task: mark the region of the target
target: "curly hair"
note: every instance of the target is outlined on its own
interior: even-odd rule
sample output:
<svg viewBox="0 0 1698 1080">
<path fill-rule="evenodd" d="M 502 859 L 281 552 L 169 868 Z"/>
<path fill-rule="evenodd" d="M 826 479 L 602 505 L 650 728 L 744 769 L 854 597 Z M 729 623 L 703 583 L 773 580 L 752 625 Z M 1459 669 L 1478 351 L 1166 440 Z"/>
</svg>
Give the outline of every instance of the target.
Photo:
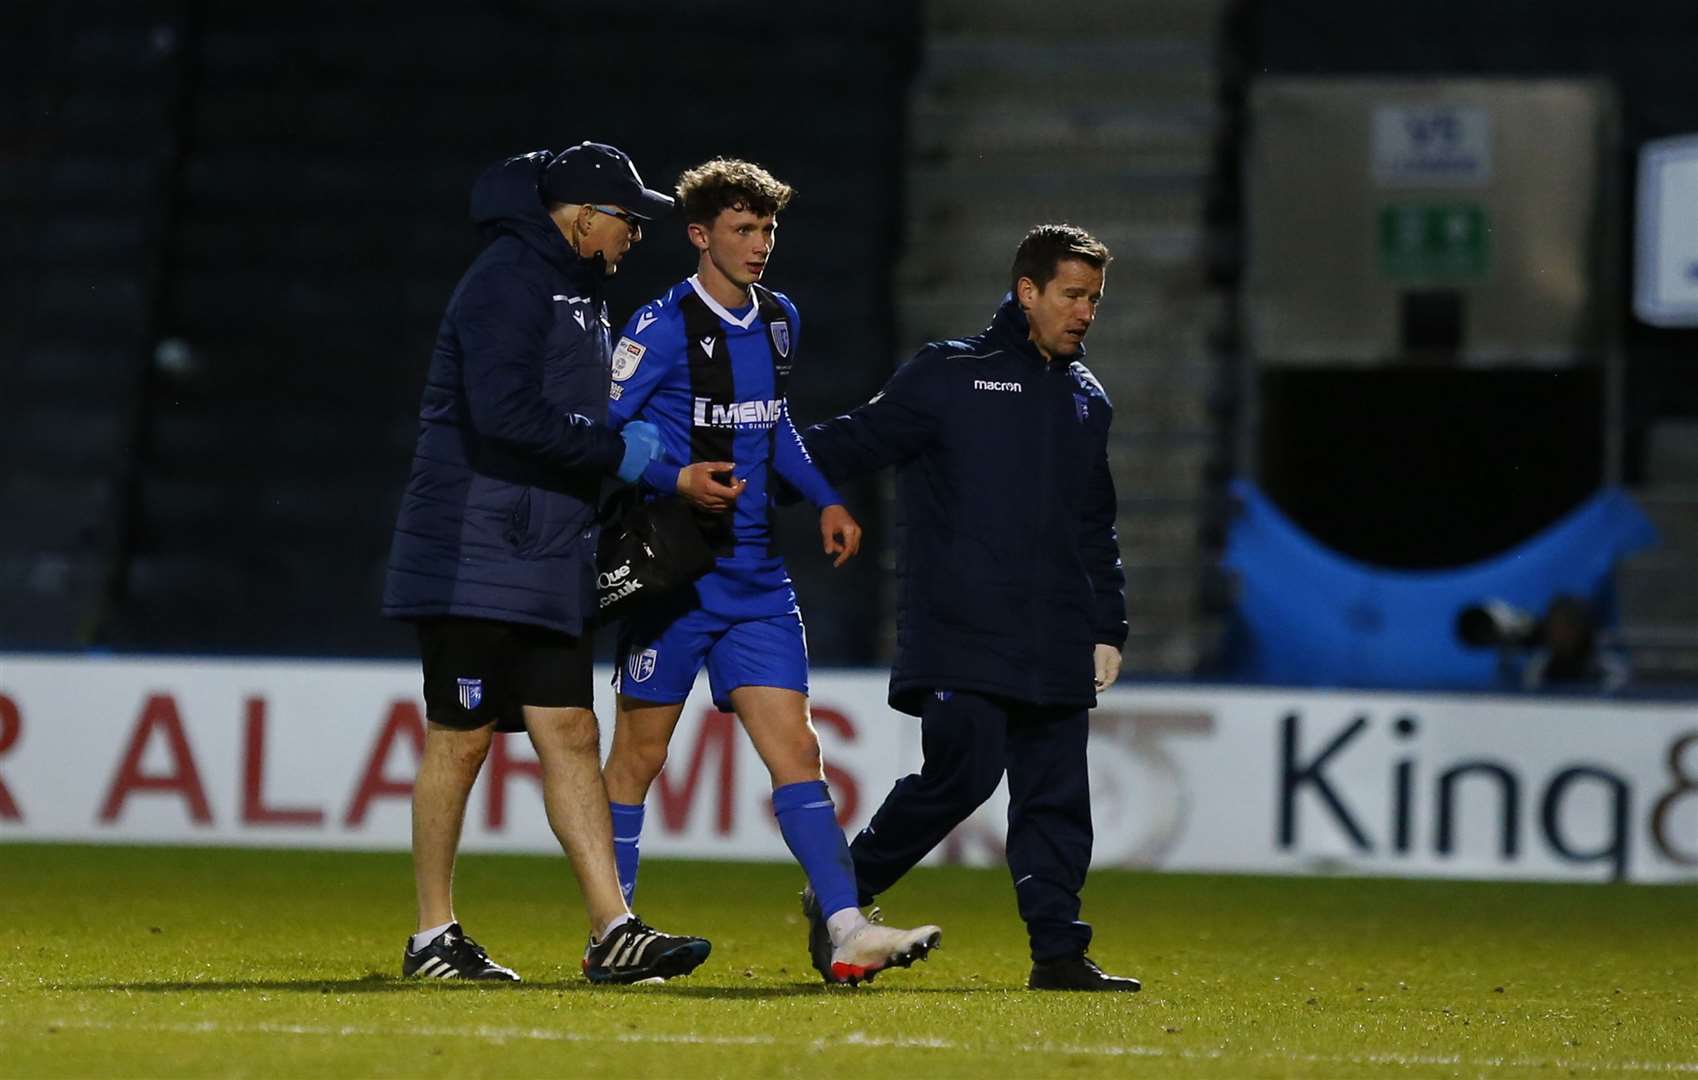
<svg viewBox="0 0 1698 1080">
<path fill-rule="evenodd" d="M 786 208 L 794 193 L 794 189 L 778 180 L 758 164 L 736 159 L 717 158 L 682 172 L 677 182 L 676 193 L 687 223 L 709 225 L 723 210 L 745 210 L 760 216 L 774 215 Z"/>
</svg>

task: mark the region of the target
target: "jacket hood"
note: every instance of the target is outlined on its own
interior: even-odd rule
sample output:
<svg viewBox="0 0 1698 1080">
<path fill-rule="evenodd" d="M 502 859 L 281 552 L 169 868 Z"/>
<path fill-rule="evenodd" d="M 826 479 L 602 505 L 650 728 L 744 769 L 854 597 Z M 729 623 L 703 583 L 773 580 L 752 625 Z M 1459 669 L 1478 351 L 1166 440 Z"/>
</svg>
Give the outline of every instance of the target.
<svg viewBox="0 0 1698 1080">
<path fill-rule="evenodd" d="M 986 334 L 999 338 L 1006 347 L 1013 347 L 1044 363 L 1044 356 L 1030 339 L 1030 323 L 1011 291 L 1004 296 L 994 314 Z M 1070 356 L 1059 359 L 1064 361 L 1063 366 L 1075 361 L 1083 361 L 1086 354 L 1082 342 L 1077 352 Z"/>
<path fill-rule="evenodd" d="M 488 240 L 504 233 L 515 236 L 552 264 L 574 277 L 593 274 L 599 283 L 602 259 L 599 254 L 590 259 L 580 258 L 570 247 L 546 211 L 540 192 L 540 181 L 553 155 L 549 150 L 538 150 L 509 158 L 490 167 L 475 182 L 471 191 L 470 210 L 473 223 Z"/>
</svg>

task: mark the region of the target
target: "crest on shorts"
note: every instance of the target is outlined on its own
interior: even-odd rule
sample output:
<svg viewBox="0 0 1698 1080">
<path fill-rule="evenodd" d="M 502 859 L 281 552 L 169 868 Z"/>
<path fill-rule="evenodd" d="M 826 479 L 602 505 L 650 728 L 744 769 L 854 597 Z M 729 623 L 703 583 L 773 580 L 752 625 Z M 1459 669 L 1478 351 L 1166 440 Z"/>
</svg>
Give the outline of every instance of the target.
<svg viewBox="0 0 1698 1080">
<path fill-rule="evenodd" d="M 790 329 L 788 321 L 780 320 L 771 324 L 769 328 L 772 340 L 775 348 L 781 357 L 788 358 L 791 345 Z"/>
<path fill-rule="evenodd" d="M 657 650 L 650 648 L 634 654 L 629 659 L 627 663 L 627 671 L 634 682 L 643 682 L 650 678 L 654 672 L 657 658 Z"/>
<path fill-rule="evenodd" d="M 458 678 L 458 700 L 462 707 L 468 710 L 475 710 L 481 703 L 483 695 L 483 680 L 478 678 Z"/>
</svg>

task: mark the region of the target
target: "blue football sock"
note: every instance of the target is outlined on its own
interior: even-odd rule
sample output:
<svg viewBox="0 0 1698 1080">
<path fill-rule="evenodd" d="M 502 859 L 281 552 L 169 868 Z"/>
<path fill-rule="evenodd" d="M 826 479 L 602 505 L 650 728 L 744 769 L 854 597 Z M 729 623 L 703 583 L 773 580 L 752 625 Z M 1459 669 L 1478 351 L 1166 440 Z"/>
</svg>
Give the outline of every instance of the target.
<svg viewBox="0 0 1698 1080">
<path fill-rule="evenodd" d="M 824 913 L 829 916 L 846 908 L 856 908 L 857 891 L 849 848 L 835 815 L 835 810 L 827 785 L 822 781 L 808 781 L 781 786 L 773 791 L 772 804 L 785 842 L 805 872 Z"/>
<path fill-rule="evenodd" d="M 632 904 L 639 868 L 639 848 L 644 819 L 644 804 L 629 805 L 610 801 L 615 860 L 617 873 L 626 904 Z"/>
</svg>

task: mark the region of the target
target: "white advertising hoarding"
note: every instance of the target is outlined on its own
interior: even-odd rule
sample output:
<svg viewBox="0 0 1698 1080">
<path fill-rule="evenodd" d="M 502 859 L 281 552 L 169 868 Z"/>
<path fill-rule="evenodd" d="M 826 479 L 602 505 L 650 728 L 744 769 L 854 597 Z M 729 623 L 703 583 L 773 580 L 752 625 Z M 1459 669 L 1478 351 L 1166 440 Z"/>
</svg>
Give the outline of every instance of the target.
<svg viewBox="0 0 1698 1080">
<path fill-rule="evenodd" d="M 1107 693 L 1091 720 L 1096 865 L 1176 870 L 1640 881 L 1698 881 L 1698 704 L 1124 686 Z M 424 727 L 417 668 L 407 663 L 115 659 L 0 655 L 0 840 L 216 844 L 404 849 L 409 842 L 409 791 Z M 788 856 L 769 809 L 770 780 L 745 736 L 699 692 L 688 704 L 664 775 L 650 794 L 645 855 L 780 860 Z M 883 672 L 815 673 L 813 707 L 840 816 L 850 831 L 864 826 L 894 779 L 919 767 L 919 723 L 887 708 Z M 523 735 L 498 738 L 469 806 L 464 845 L 468 850 L 555 851 L 540 803 L 535 759 Z M 1001 861 L 1005 790 L 946 840 L 932 860 L 985 864 Z M 610 737 L 611 692 L 600 678 L 604 745 Z"/>
</svg>

